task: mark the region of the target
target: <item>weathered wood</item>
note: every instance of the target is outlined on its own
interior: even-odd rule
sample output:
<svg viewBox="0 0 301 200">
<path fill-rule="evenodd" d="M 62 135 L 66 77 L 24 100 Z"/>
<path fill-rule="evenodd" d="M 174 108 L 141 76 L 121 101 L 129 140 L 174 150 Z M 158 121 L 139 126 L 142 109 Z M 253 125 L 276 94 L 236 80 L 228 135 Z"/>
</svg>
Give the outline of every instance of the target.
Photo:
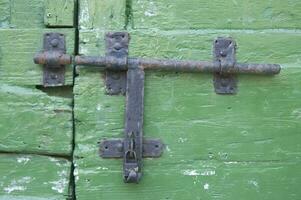
<svg viewBox="0 0 301 200">
<path fill-rule="evenodd" d="M 71 106 L 72 102 L 72 88 L 67 87 L 43 89 L 44 88 L 38 89 L 34 86 L 24 86 L 8 84 L 0 82 L 0 132 L 0 151 L 13 152 L 39 153 L 48 154 L 71 155 L 72 129 L 72 110 Z"/>
<path fill-rule="evenodd" d="M 282 64 L 284 68 L 289 67 L 299 67 L 300 61 L 301 50 L 299 47 L 301 44 L 301 31 L 277 30 L 254 31 L 232 30 L 200 30 L 192 31 L 188 30 L 178 31 L 162 31 L 130 30 L 131 39 L 129 46 L 129 54 L 133 57 L 137 56 L 149 58 L 171 58 L 180 59 L 203 60 L 213 60 L 212 48 L 214 39 L 219 36 L 224 37 L 230 37 L 234 38 L 238 45 L 237 56 L 237 61 L 241 62 L 270 63 L 277 63 Z M 105 31 L 92 30 L 88 31 L 82 31 L 80 34 L 80 41 L 90 41 L 80 44 L 80 52 L 85 55 L 104 55 L 105 47 L 103 40 Z"/>
<path fill-rule="evenodd" d="M 105 88 L 100 74 L 93 70 L 89 71 L 82 69 L 75 89 L 76 130 L 77 130 L 75 158 L 77 180 L 76 185 L 78 199 L 89 199 L 96 194 L 104 198 L 110 198 L 149 199 L 158 198 L 182 199 L 186 198 L 193 199 L 214 197 L 214 199 L 234 199 L 241 195 L 251 194 L 250 198 L 279 199 L 284 196 L 294 197 L 299 194 L 294 186 L 301 184 L 297 170 L 300 166 L 301 155 L 299 142 L 301 137 L 298 131 L 300 127 L 299 112 L 301 104 L 294 100 L 300 98 L 301 93 L 297 92 L 301 74 L 292 69 L 284 70 L 283 75 L 273 79 L 269 78 L 248 76 L 240 77 L 240 91 L 238 95 L 229 97 L 217 96 L 213 91 L 211 83 L 212 77 L 208 75 L 153 73 L 146 76 L 145 117 L 145 125 L 144 132 L 147 137 L 161 138 L 167 146 L 162 158 L 154 160 L 144 159 L 144 177 L 138 186 L 128 186 L 121 181 L 122 169 L 122 162 L 118 160 L 105 160 L 98 157 L 97 141 L 103 138 L 122 137 L 124 105 L 124 97 L 114 97 L 105 95 Z M 189 83 L 190 87 L 185 86 Z"/>
<path fill-rule="evenodd" d="M 245 3 L 251 12 L 242 12 L 239 8 L 230 11 L 232 2 L 222 2 L 230 8 L 217 7 L 216 12 L 197 5 L 201 3 L 214 7 L 220 3 L 213 1 L 193 1 L 189 3 L 182 1 L 132 1 L 132 13 L 125 7 L 125 22 L 138 29 L 127 27 L 131 35 L 129 50 L 131 56 L 201 60 L 212 60 L 212 42 L 218 36 L 232 37 L 238 42 L 237 61 L 242 62 L 279 63 L 283 68 L 281 74 L 275 77 L 253 76 L 239 76 L 238 94 L 234 96 L 220 96 L 215 94 L 212 81 L 212 75 L 185 73 L 155 72 L 146 72 L 145 89 L 144 133 L 146 137 L 159 138 L 167 145 L 163 156 L 155 160 L 145 159 L 143 170 L 144 177 L 139 185 L 130 185 L 122 183 L 122 161 L 98 158 L 98 141 L 104 138 L 121 138 L 123 133 L 125 97 L 121 96 L 109 96 L 105 94 L 104 74 L 98 70 L 79 67 L 74 89 L 75 99 L 76 136 L 75 160 L 76 192 L 78 199 L 90 199 L 96 196 L 105 199 L 237 199 L 243 196 L 247 199 L 280 199 L 287 198 L 296 199 L 301 195 L 297 188 L 301 183 L 300 173 L 301 147 L 297 141 L 301 140 L 300 129 L 300 111 L 301 107 L 299 87 L 301 85 L 300 58 L 301 33 L 297 31 L 283 30 L 216 30 L 224 28 L 250 29 L 273 28 L 294 28 L 299 26 L 297 8 L 299 4 L 296 0 L 286 5 L 278 3 L 238 1 L 238 5 Z M 97 23 L 90 19 L 103 19 L 103 15 L 90 10 L 95 1 L 89 1 L 89 6 L 82 0 L 80 12 L 85 14 L 80 15 L 80 54 L 89 55 L 105 55 L 104 33 L 109 30 L 122 30 L 122 17 L 119 22 Z M 267 20 L 260 14 L 271 3 L 272 12 L 283 9 L 283 18 L 276 26 L 276 21 Z M 144 16 L 148 6 L 137 9 L 137 5 L 161 5 L 159 14 L 155 16 Z M 254 21 L 247 22 L 239 16 L 248 18 L 255 17 Z M 229 18 L 233 20 L 232 24 L 223 23 Z M 213 28 L 215 29 L 186 30 L 199 28 Z M 287 13 L 295 13 L 293 18 Z"/>
<path fill-rule="evenodd" d="M 105 198 L 109 196 L 117 198 L 161 198 L 180 199 L 187 198 L 195 199 L 209 197 L 217 199 L 234 199 L 241 195 L 251 194 L 249 198 L 280 199 L 284 196 L 293 197 L 300 194 L 294 190 L 294 186 L 301 183 L 301 179 L 296 178 L 295 174 L 301 159 L 300 133 L 300 102 L 295 100 L 300 98 L 299 85 L 301 85 L 300 60 L 301 53 L 296 44 L 300 41 L 300 34 L 274 31 L 263 33 L 258 32 L 248 33 L 239 31 L 227 33 L 239 41 L 238 58 L 245 62 L 271 62 L 280 63 L 284 68 L 279 76 L 272 77 L 256 76 L 239 76 L 239 93 L 235 96 L 219 96 L 214 93 L 211 75 L 184 73 L 147 72 L 145 94 L 145 137 L 161 138 L 168 146 L 161 158 L 144 163 L 144 178 L 139 186 L 127 186 L 121 182 L 122 162 L 118 160 L 109 161 L 97 158 L 97 141 L 103 138 L 122 137 L 125 98 L 120 96 L 107 96 L 101 73 L 96 69 L 89 70 L 82 68 L 78 70 L 79 76 L 76 80 L 75 91 L 76 143 L 75 160 L 78 179 L 76 186 L 77 195 L 81 199 L 90 199 L 92 191 Z M 182 34 L 177 35 L 161 34 L 133 33 L 129 53 L 133 56 L 186 58 L 193 59 L 211 59 L 212 38 L 219 35 L 219 31 L 208 35 L 204 33 Z M 95 51 L 95 45 L 87 44 L 82 46 L 89 55 L 104 51 L 101 46 Z M 187 178 L 183 173 L 193 175 Z M 90 33 L 91 41 L 96 40 Z M 271 182 L 272 178 L 280 181 Z M 283 44 L 287 44 L 284 49 Z"/>
<path fill-rule="evenodd" d="M 34 64 L 33 59 L 34 55 L 39 51 L 42 50 L 43 42 L 43 33 L 48 32 L 59 32 L 65 34 L 66 38 L 66 45 L 68 54 L 74 54 L 74 29 L 68 29 L 6 29 L 0 30 L 0 81 L 7 83 L 29 85 L 42 85 L 43 73 L 43 67 L 38 65 Z M 66 66 L 65 85 L 73 85 L 73 69 L 72 65 L 68 65 L 70 66 Z"/>
<path fill-rule="evenodd" d="M 26 155 L 4 154 L 0 154 L 1 165 L 0 166 L 0 199 L 7 200 L 61 200 L 66 199 L 69 195 L 69 180 L 71 163 L 65 159 L 33 155 Z"/>
<path fill-rule="evenodd" d="M 132 10 L 131 17 L 132 21 L 128 23 L 133 27 L 140 29 L 161 29 L 165 30 L 192 29 L 214 28 L 215 29 L 285 29 L 283 28 L 293 29 L 300 28 L 301 12 L 301 2 L 296 0 L 287 1 L 275 0 L 271 1 L 263 0 L 236 0 L 232 1 L 204 0 L 192 0 L 188 1 L 178 0 L 157 0 L 153 1 L 145 0 L 131 0 Z"/>
<path fill-rule="evenodd" d="M 87 55 L 105 55 L 104 36 L 105 31 L 128 29 L 131 35 L 130 56 L 203 60 L 212 60 L 212 40 L 218 36 L 231 36 L 238 42 L 237 60 L 241 62 L 280 63 L 283 68 L 281 74 L 275 77 L 239 76 L 239 93 L 234 96 L 219 96 L 214 93 L 211 75 L 184 73 L 147 72 L 145 90 L 145 122 L 144 135 L 153 138 L 161 138 L 167 146 L 163 156 L 155 161 L 145 158 L 143 171 L 144 176 L 140 185 L 126 185 L 121 181 L 122 171 L 122 160 L 107 160 L 99 158 L 97 141 L 106 138 L 121 138 L 123 133 L 125 97 L 121 96 L 105 96 L 105 86 L 102 78 L 104 74 L 96 69 L 77 68 L 79 75 L 76 79 L 74 91 L 75 97 L 76 139 L 75 159 L 76 193 L 78 199 L 91 199 L 97 196 L 104 199 L 236 199 L 243 197 L 249 199 L 281 199 L 285 198 L 296 199 L 301 195 L 297 188 L 301 183 L 300 173 L 301 147 L 298 142 L 301 138 L 300 131 L 300 113 L 301 105 L 298 100 L 301 96 L 298 88 L 301 84 L 300 59 L 301 31 L 286 30 L 300 27 L 300 3 L 296 1 L 285 2 L 273 1 L 236 1 L 222 2 L 197 0 L 189 1 L 147 1 L 142 0 L 126 1 L 127 5 L 123 8 L 115 1 L 106 2 L 110 9 L 106 9 L 101 12 L 95 12 L 103 8 L 93 5 L 102 4 L 97 1 L 80 0 L 80 53 Z M 120 10 L 118 17 L 108 21 L 111 11 Z M 227 30 L 229 29 L 250 29 L 248 30 Z"/>
<path fill-rule="evenodd" d="M 125 21 L 126 19 L 125 14 L 126 0 L 100 0 L 102 1 L 94 0 L 79 0 L 79 4 L 80 8 L 79 13 L 79 28 L 83 30 L 90 29 L 110 30 L 111 29 L 113 30 L 117 28 L 122 29 L 125 27 Z"/>
<path fill-rule="evenodd" d="M 263 162 L 227 162 L 205 161 L 196 160 L 191 162 L 171 163 L 168 165 L 154 164 L 154 160 L 144 160 L 144 174 L 143 181 L 138 184 L 124 184 L 120 179 L 120 162 L 116 161 L 104 162 L 100 161 L 96 167 L 92 159 L 87 158 L 78 161 L 79 170 L 75 173 L 79 175 L 77 183 L 77 199 L 85 200 L 92 199 L 96 195 L 103 199 L 143 199 L 147 200 L 160 199 L 172 199 L 176 200 L 189 199 L 197 200 L 202 199 L 206 199 L 227 200 L 244 198 L 245 199 L 297 199 L 300 195 L 298 190 L 300 183 L 300 162 L 275 162 L 271 161 Z"/>
<path fill-rule="evenodd" d="M 0 28 L 43 28 L 45 25 L 51 27 L 72 27 L 74 23 L 74 0 L 19 0 L 0 0 Z"/>
<path fill-rule="evenodd" d="M 67 66 L 66 79 L 66 86 L 46 89 L 42 87 L 42 67 L 33 63 L 33 55 L 41 50 L 43 45 L 43 32 L 60 32 L 66 35 L 67 51 L 70 55 L 74 53 L 75 35 L 75 29 L 45 29 L 44 20 L 45 4 L 44 0 L 0 0 L 0 124 L 0 199 L 19 200 L 59 200 L 69 198 L 71 193 L 69 182 L 71 170 L 71 162 L 65 159 L 38 155 L 55 155 L 70 158 L 72 151 L 73 130 L 72 113 L 72 96 L 73 72 L 72 66 Z M 57 17 L 57 23 L 65 22 L 67 18 L 71 20 L 66 13 Z M 48 22 L 53 24 L 56 22 Z"/>
<path fill-rule="evenodd" d="M 9 0 L 1 0 L 0 3 L 0 25 L 1 29 L 3 27 L 7 27 L 9 26 L 10 16 L 10 7 Z"/>
<path fill-rule="evenodd" d="M 21 0 L 0 0 L 0 28 L 42 28 L 44 25 L 43 21 L 45 21 L 43 17 L 45 8 L 44 5 L 44 0 L 25 0 L 27 1 Z"/>
<path fill-rule="evenodd" d="M 46 0 L 45 3 L 44 24 L 48 27 L 73 27 L 74 23 L 74 16 L 78 13 L 74 13 L 75 4 L 74 0 Z"/>
</svg>

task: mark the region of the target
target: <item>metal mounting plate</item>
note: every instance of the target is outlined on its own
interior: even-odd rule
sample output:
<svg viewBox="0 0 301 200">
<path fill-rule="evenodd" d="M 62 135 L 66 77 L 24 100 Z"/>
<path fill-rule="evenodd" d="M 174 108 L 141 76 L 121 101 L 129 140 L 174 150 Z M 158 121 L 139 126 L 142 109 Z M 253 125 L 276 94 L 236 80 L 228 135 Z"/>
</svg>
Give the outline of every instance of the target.
<svg viewBox="0 0 301 200">
<path fill-rule="evenodd" d="M 124 147 L 123 149 L 124 140 L 122 139 L 108 139 L 110 140 L 105 140 L 101 141 L 99 149 L 99 153 L 102 158 L 122 158 L 124 153 Z M 160 157 L 163 152 L 164 146 L 160 140 L 156 139 L 144 139 L 143 142 L 143 157 L 152 157 L 157 158 L 155 157 Z"/>
<path fill-rule="evenodd" d="M 213 79 L 215 91 L 218 94 L 236 94 L 237 92 L 237 80 L 236 75 L 226 73 L 228 69 L 234 67 L 236 60 L 235 56 L 236 50 L 236 45 L 235 41 L 231 38 L 217 38 L 214 42 L 213 55 L 214 53 L 214 62 L 219 62 L 220 64 L 220 69 L 221 67 L 220 73 L 215 73 Z"/>
<path fill-rule="evenodd" d="M 46 52 L 49 57 L 56 57 L 62 55 L 66 53 L 65 36 L 64 34 L 58 33 L 46 33 L 44 34 L 43 47 L 43 51 Z M 43 84 L 45 87 L 58 86 L 64 85 L 65 81 L 65 65 L 60 65 L 55 62 L 51 63 L 49 63 L 45 65 L 44 64 L 43 75 Z"/>
<path fill-rule="evenodd" d="M 127 63 L 128 52 L 129 38 L 129 34 L 126 32 L 110 32 L 106 34 L 105 42 L 106 44 L 106 56 L 111 57 L 118 59 L 125 64 Z M 107 94 L 112 95 L 116 95 L 120 94 L 125 95 L 126 91 L 126 71 L 122 71 L 106 70 L 106 77 L 105 81 L 106 85 L 106 90 Z"/>
</svg>

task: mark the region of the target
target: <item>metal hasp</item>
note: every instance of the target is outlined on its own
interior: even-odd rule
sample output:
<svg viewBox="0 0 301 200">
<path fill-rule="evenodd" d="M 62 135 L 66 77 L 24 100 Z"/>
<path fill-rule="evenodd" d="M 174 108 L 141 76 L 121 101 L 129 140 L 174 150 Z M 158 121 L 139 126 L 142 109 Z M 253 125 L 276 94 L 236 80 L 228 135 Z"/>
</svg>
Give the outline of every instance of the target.
<svg viewBox="0 0 301 200">
<path fill-rule="evenodd" d="M 107 71 L 106 84 L 110 83 L 109 87 L 114 88 L 110 94 L 114 94 L 123 93 L 122 88 L 126 85 L 126 106 L 125 117 L 124 140 L 103 140 L 100 145 L 100 156 L 104 158 L 123 158 L 123 178 L 125 183 L 137 183 L 140 181 L 142 174 L 142 157 L 159 157 L 163 151 L 163 145 L 160 140 L 151 140 L 143 139 L 143 122 L 144 100 L 144 71 L 135 63 L 130 64 L 127 69 L 129 70 L 120 72 L 116 71 Z M 112 68 L 117 67 L 121 64 L 122 65 L 127 64 L 128 43 L 129 38 L 127 33 L 121 33 L 110 33 L 106 34 L 107 52 L 109 52 L 109 59 L 116 59 L 118 62 L 113 65 Z M 116 76 L 123 77 L 127 81 L 123 81 L 123 78 L 115 79 L 109 76 Z"/>
<path fill-rule="evenodd" d="M 45 33 L 43 40 L 43 50 L 35 55 L 34 60 L 36 64 L 44 64 L 43 71 L 43 86 L 47 87 L 58 86 L 64 85 L 65 81 L 65 65 L 71 64 L 71 56 L 66 54 L 65 38 L 64 34 L 58 33 Z"/>
</svg>

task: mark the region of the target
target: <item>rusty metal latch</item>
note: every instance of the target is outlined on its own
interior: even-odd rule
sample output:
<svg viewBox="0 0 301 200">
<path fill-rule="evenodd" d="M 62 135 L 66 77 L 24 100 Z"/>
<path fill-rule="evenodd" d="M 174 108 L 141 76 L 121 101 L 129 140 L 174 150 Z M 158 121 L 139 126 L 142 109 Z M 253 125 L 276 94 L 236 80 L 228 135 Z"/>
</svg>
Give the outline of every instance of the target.
<svg viewBox="0 0 301 200">
<path fill-rule="evenodd" d="M 143 137 L 143 118 L 144 96 L 144 70 L 165 70 L 189 72 L 205 72 L 214 74 L 214 86 L 216 94 L 233 94 L 237 93 L 237 74 L 256 74 L 271 75 L 278 74 L 282 68 L 277 64 L 249 64 L 237 63 L 235 58 L 236 50 L 236 42 L 231 38 L 217 38 L 213 43 L 213 61 L 188 61 L 138 58 L 128 58 L 129 34 L 126 32 L 111 32 L 106 34 L 106 55 L 102 57 L 77 56 L 73 59 L 68 55 L 65 54 L 63 35 L 58 33 L 49 33 L 44 36 L 44 51 L 35 55 L 34 63 L 44 65 L 44 83 L 46 86 L 56 84 L 62 84 L 61 76 L 49 76 L 56 79 L 49 81 L 48 76 L 49 70 L 52 74 L 58 72 L 53 69 L 61 68 L 60 66 L 72 63 L 76 65 L 96 66 L 102 69 L 106 70 L 106 85 L 107 93 L 111 95 L 126 94 L 126 110 L 124 134 L 124 139 L 108 139 L 101 141 L 99 150 L 101 158 L 123 158 L 123 173 L 124 181 L 128 183 L 138 183 L 142 175 L 142 161 L 143 157 L 160 157 L 163 151 L 164 147 L 163 143 L 157 139 L 147 139 Z"/>
<path fill-rule="evenodd" d="M 234 78 L 236 74 L 251 74 L 274 75 L 280 73 L 281 68 L 279 64 L 255 64 L 237 63 L 235 58 L 236 48 L 236 42 L 231 38 L 219 38 L 213 41 L 213 52 L 214 56 L 213 61 L 195 61 L 175 60 L 157 59 L 135 58 L 128 58 L 128 53 L 127 46 L 123 49 L 122 45 L 127 44 L 129 40 L 128 33 L 122 32 L 116 32 L 112 33 L 107 33 L 106 37 L 107 51 L 105 57 L 76 56 L 73 61 L 70 56 L 65 54 L 65 48 L 63 48 L 64 40 L 63 34 L 55 33 L 46 33 L 44 37 L 44 50 L 36 55 L 34 59 L 35 63 L 47 66 L 51 68 L 67 65 L 72 63 L 76 65 L 96 66 L 108 71 L 109 78 L 106 79 L 107 90 L 108 94 L 124 94 L 126 81 L 124 75 L 120 79 L 120 72 L 124 74 L 127 69 L 135 63 L 143 70 L 164 70 L 190 72 L 195 72 L 214 73 L 214 82 L 215 92 L 218 94 L 232 94 L 236 93 L 237 80 Z M 119 78 L 120 80 L 118 87 L 114 84 Z M 223 87 L 229 91 L 220 90 L 219 87 Z M 118 71 L 119 75 L 110 72 Z M 120 52 L 124 52 L 121 57 Z M 56 78 L 52 74 L 51 78 Z M 56 54 L 55 52 L 60 52 Z M 62 82 L 58 80 L 57 82 Z"/>
</svg>

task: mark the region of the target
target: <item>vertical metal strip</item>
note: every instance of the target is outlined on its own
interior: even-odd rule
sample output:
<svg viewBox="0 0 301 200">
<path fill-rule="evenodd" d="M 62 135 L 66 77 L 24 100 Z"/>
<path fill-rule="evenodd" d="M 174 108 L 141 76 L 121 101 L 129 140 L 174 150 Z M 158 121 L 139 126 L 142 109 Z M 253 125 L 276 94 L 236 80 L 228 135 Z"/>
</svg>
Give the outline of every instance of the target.
<svg viewBox="0 0 301 200">
<path fill-rule="evenodd" d="M 128 64 L 127 63 L 128 52 L 129 38 L 129 34 L 126 32 L 110 32 L 105 35 L 106 46 L 106 56 L 108 57 L 112 57 L 117 60 L 124 65 Z M 105 81 L 106 85 L 106 90 L 107 94 L 113 95 L 117 95 L 120 94 L 124 95 L 126 91 L 126 72 L 124 71 L 116 71 L 112 70 L 106 70 L 106 77 Z M 114 66 L 111 67 L 114 68 Z"/>
<path fill-rule="evenodd" d="M 217 38 L 214 42 L 213 47 L 214 61 L 215 63 L 219 63 L 220 67 L 220 72 L 214 74 L 214 78 L 213 79 L 215 91 L 218 94 L 236 94 L 237 92 L 237 79 L 235 75 L 226 73 L 225 72 L 230 69 L 234 67 L 236 62 L 235 53 L 236 55 L 236 45 L 235 41 L 231 38 Z"/>
<path fill-rule="evenodd" d="M 128 183 L 138 183 L 142 173 L 141 170 L 142 165 L 143 143 L 143 121 L 144 99 L 144 71 L 136 66 L 129 66 L 130 68 L 127 72 L 127 80 L 126 101 L 125 128 L 124 132 L 125 136 L 124 143 L 124 161 L 123 165 L 124 175 L 124 181 Z"/>
<path fill-rule="evenodd" d="M 61 86 L 65 84 L 65 65 L 57 64 L 59 63 L 55 62 L 55 57 L 59 57 L 66 53 L 65 36 L 64 34 L 58 33 L 48 33 L 44 34 L 43 46 L 44 52 L 48 52 L 48 56 L 49 60 L 53 59 L 53 62 L 49 62 L 48 64 L 44 65 L 43 72 L 43 85 L 44 87 L 48 87 Z"/>
</svg>

